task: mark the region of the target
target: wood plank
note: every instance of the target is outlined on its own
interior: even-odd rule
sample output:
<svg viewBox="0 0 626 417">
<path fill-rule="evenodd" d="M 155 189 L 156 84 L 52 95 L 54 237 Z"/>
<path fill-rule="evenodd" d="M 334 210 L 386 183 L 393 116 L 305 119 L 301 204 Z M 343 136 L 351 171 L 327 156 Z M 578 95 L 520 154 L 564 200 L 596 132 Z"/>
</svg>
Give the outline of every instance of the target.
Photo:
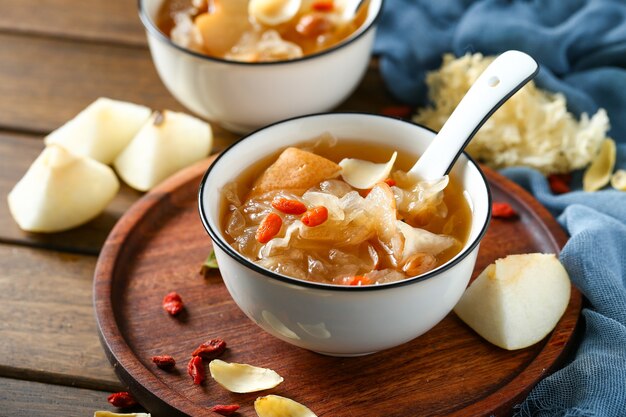
<svg viewBox="0 0 626 417">
<path fill-rule="evenodd" d="M 48 417 L 52 416 L 75 417 L 85 417 L 92 416 L 95 410 L 107 410 L 114 411 L 114 409 L 107 401 L 108 392 L 45 384 L 29 381 L 5 378 L 0 378 L 0 403 L 2 407 L 0 415 L 15 417 Z M 137 406 L 136 411 L 142 410 Z"/>
<path fill-rule="evenodd" d="M 146 42 L 143 27 L 139 20 L 137 10 L 137 2 L 128 0 L 85 0 L 81 1 L 69 0 L 39 0 L 35 2 L 20 0 L 0 0 L 0 31 L 14 31 L 101 41 L 106 42 L 116 42 L 144 46 Z"/>
<path fill-rule="evenodd" d="M 60 253 L 0 244 L 0 353 L 0 375 L 30 379 L 59 384 L 102 389 L 118 390 L 122 388 L 103 352 L 98 337 L 92 304 L 92 279 L 96 257 Z"/>
<path fill-rule="evenodd" d="M 83 226 L 66 232 L 47 234 L 23 232 L 17 225 L 10 214 L 6 198 L 0 200 L 0 242 L 11 243 L 89 254 L 97 254 L 111 229 L 117 220 L 131 204 L 143 194 L 122 185 L 120 192 L 100 216 Z M 0 133 L 0 195 L 6 196 L 28 168 L 44 147 L 43 142 L 34 136 Z"/>
</svg>

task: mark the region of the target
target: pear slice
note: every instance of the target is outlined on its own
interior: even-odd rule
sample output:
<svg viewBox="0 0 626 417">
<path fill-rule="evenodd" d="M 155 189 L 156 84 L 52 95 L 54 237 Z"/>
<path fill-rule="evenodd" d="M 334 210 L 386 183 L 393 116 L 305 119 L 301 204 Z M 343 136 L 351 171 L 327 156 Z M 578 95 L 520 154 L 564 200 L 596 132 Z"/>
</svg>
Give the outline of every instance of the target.
<svg viewBox="0 0 626 417">
<path fill-rule="evenodd" d="M 211 127 L 206 123 L 194 117 L 185 114 L 166 110 L 162 112 L 155 112 L 114 162 L 115 169 L 124 182 L 137 190 L 146 191 L 177 171 L 207 156 L 211 150 L 213 139 Z"/>
<path fill-rule="evenodd" d="M 77 155 L 83 155 L 97 160 L 105 164 L 110 164 L 115 158 L 126 146 L 150 116 L 151 110 L 147 107 L 131 103 L 104 98 L 98 98 L 75 117 L 48 135 L 45 139 L 46 145 L 57 144 L 62 146 Z"/>
<path fill-rule="evenodd" d="M 248 6 L 248 12 L 249 16 L 266 25 L 271 26 L 275 26 L 290 20 L 297 14 L 301 4 L 301 0 L 250 0 Z"/>
<path fill-rule="evenodd" d="M 9 209 L 14 219 L 23 230 L 34 232 L 56 232 L 66 230 L 87 222 L 101 213 L 116 194 L 119 188 L 119 182 L 111 168 L 90 158 L 75 155 L 57 145 L 50 145 L 44 149 L 25 174 L 8 195 Z"/>
<path fill-rule="evenodd" d="M 349 158 L 345 158 L 338 163 L 342 170 L 341 175 L 346 182 L 353 187 L 359 189 L 370 189 L 377 183 L 383 181 L 388 178 L 397 157 L 397 152 L 394 152 L 388 162 L 384 163 L 375 163 L 364 160 Z"/>
<path fill-rule="evenodd" d="M 521 255 L 511 255 L 497 261 L 486 268 L 467 289 L 454 309 L 455 313 L 474 330 L 488 341 L 502 348 L 510 350 L 525 348 L 542 340 L 554 328 L 566 309 L 570 298 L 570 282 L 568 274 L 554 254 L 533 253 Z"/>
</svg>

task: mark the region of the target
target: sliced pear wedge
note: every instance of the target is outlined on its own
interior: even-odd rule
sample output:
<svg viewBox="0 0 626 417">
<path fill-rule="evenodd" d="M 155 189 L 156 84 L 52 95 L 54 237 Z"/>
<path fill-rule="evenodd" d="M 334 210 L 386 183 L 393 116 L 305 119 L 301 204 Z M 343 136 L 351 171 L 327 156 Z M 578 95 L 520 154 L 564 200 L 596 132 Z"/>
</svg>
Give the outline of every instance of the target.
<svg viewBox="0 0 626 417">
<path fill-rule="evenodd" d="M 83 155 L 97 160 L 105 164 L 110 164 L 131 140 L 150 116 L 151 110 L 147 107 L 131 103 L 104 98 L 99 98 L 83 110 L 75 117 L 48 135 L 45 140 L 46 145 L 55 144 L 60 145 L 77 155 Z"/>
<path fill-rule="evenodd" d="M 269 396 L 260 397 L 255 400 L 254 406 L 258 417 L 318 417 L 312 411 L 305 406 L 295 401 L 285 397 L 274 395 L 267 395 Z"/>
<path fill-rule="evenodd" d="M 56 232 L 66 230 L 85 223 L 100 214 L 116 194 L 119 188 L 119 182 L 111 168 L 90 158 L 75 155 L 58 145 L 50 145 L 44 149 L 25 174 L 8 195 L 9 209 L 14 219 L 23 230 L 34 232 Z"/>
<path fill-rule="evenodd" d="M 147 191 L 175 172 L 207 156 L 211 149 L 213 140 L 212 130 L 208 124 L 194 117 L 181 113 L 166 110 L 162 112 L 155 112 L 123 151 L 114 161 L 114 166 L 121 179 L 130 186 L 141 191 Z"/>
<path fill-rule="evenodd" d="M 290 20 L 297 14 L 301 6 L 301 0 L 250 0 L 248 4 L 248 15 L 261 23 L 270 26 L 275 26 Z"/>
<path fill-rule="evenodd" d="M 497 261 L 486 268 L 467 289 L 454 310 L 461 319 L 486 340 L 500 347 L 508 350 L 521 349 L 537 343 L 553 330 L 566 309 L 570 298 L 570 282 L 568 274 L 555 255 L 534 253 L 521 255 L 511 255 Z"/>
<path fill-rule="evenodd" d="M 388 178 L 397 157 L 397 152 L 394 152 L 389 161 L 385 163 L 375 163 L 363 160 L 350 158 L 346 158 L 339 162 L 339 165 L 342 169 L 341 175 L 346 182 L 353 187 L 359 189 L 370 189 L 377 183 L 383 181 Z"/>
<path fill-rule="evenodd" d="M 232 392 L 239 393 L 246 393 L 259 391 L 273 388 L 283 382 L 283 378 L 277 373 L 270 369 L 258 367 L 246 364 L 229 363 L 216 359 L 209 363 L 210 372 L 213 379 L 226 389 Z"/>
<path fill-rule="evenodd" d="M 616 156 L 616 147 L 615 142 L 611 139 L 605 139 L 601 144 L 599 152 L 593 160 L 585 172 L 583 178 L 583 190 L 589 192 L 599 190 L 609 183 L 614 168 Z"/>
</svg>

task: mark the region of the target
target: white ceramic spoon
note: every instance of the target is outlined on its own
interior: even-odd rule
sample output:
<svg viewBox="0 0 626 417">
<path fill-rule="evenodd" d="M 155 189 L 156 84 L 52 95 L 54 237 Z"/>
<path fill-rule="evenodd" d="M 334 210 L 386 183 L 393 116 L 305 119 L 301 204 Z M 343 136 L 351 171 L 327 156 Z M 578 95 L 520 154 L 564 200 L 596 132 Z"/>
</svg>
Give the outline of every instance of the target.
<svg viewBox="0 0 626 417">
<path fill-rule="evenodd" d="M 454 163 L 475 134 L 488 118 L 507 100 L 538 73 L 539 67 L 536 61 L 528 55 L 519 51 L 510 50 L 497 57 L 485 70 L 471 87 L 423 154 L 410 170 L 408 174 L 423 180 L 435 180 L 449 173 Z"/>
</svg>

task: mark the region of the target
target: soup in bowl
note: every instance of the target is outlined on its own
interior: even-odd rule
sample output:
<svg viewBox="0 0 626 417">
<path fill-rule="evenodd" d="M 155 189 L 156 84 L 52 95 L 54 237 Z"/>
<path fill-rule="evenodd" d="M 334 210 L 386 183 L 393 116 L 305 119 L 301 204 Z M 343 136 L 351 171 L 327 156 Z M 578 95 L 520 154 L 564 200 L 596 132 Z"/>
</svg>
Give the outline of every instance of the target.
<svg viewBox="0 0 626 417">
<path fill-rule="evenodd" d="M 139 0 L 139 14 L 145 28 L 153 62 L 163 83 L 176 99 L 193 112 L 232 131 L 242 133 L 294 116 L 329 110 L 337 106 L 354 91 L 368 67 L 378 18 L 381 12 L 383 0 L 369 0 L 355 18 L 349 22 L 337 22 L 332 11 L 320 11 L 310 10 L 316 2 L 304 1 L 290 21 L 271 26 L 264 24 L 251 24 L 247 16 L 239 16 L 235 12 L 243 7 L 245 13 L 247 0 L 213 0 L 216 10 L 212 13 L 194 7 L 192 0 Z M 330 21 L 321 25 L 330 28 L 325 32 L 307 34 L 301 20 L 307 21 L 316 17 Z M 170 13 L 172 8 L 192 9 L 186 20 Z M 232 13 L 225 22 L 212 22 L 225 13 Z M 186 23 L 174 24 L 174 18 Z"/>
<path fill-rule="evenodd" d="M 234 300 L 247 316 L 269 333 L 292 344 L 325 354 L 346 356 L 366 354 L 399 345 L 420 335 L 431 328 L 450 312 L 467 286 L 475 263 L 479 244 L 489 222 L 490 197 L 485 178 L 475 163 L 464 155 L 460 156 L 449 176 L 426 184 L 408 177 L 405 173 L 434 137 L 434 133 L 420 126 L 383 116 L 360 114 L 327 114 L 301 117 L 267 127 L 244 138 L 222 153 L 208 170 L 201 184 L 199 202 L 202 221 L 214 243 L 216 255 L 225 284 Z M 386 161 L 395 150 L 400 154 L 388 176 L 367 189 L 354 188 L 342 176 L 342 168 L 337 163 L 348 157 L 378 162 Z M 285 164 L 291 157 L 292 165 Z"/>
</svg>

